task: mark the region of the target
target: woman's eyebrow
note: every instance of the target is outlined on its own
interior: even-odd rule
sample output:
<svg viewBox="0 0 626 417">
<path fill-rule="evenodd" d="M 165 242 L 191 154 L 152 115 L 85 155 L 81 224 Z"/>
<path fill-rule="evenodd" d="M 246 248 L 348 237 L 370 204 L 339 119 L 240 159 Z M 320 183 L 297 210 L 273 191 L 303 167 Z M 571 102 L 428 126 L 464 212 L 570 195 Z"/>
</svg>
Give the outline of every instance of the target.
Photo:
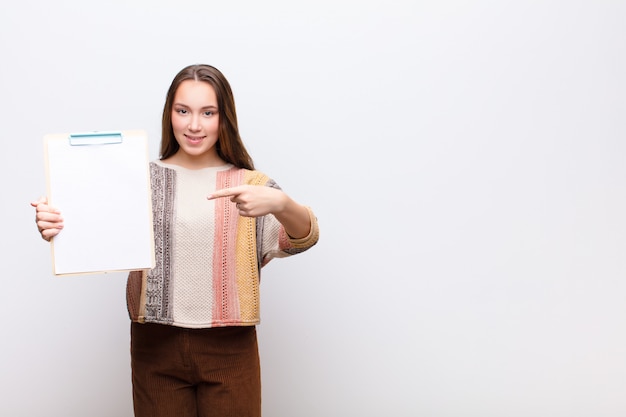
<svg viewBox="0 0 626 417">
<path fill-rule="evenodd" d="M 180 106 L 190 108 L 190 106 L 184 103 L 179 102 L 175 102 L 174 101 L 173 106 Z M 215 105 L 209 105 L 201 107 L 201 109 L 217 109 L 219 108 Z"/>
</svg>

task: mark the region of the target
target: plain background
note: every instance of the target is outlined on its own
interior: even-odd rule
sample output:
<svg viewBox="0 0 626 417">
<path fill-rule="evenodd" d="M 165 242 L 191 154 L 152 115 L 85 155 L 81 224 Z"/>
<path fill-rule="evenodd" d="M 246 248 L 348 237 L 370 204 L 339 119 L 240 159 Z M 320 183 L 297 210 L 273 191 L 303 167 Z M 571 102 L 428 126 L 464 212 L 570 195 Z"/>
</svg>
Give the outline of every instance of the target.
<svg viewBox="0 0 626 417">
<path fill-rule="evenodd" d="M 158 155 L 161 110 L 167 87 L 178 70 L 191 63 L 209 63 L 221 69 L 234 87 L 242 135 L 257 164 L 296 199 L 314 207 L 322 228 L 320 244 L 303 255 L 269 264 L 263 272 L 260 336 L 265 417 L 324 416 L 535 417 L 626 416 L 626 163 L 626 2 L 618 1 L 271 1 L 21 1 L 4 5 L 0 14 L 0 78 L 3 151 L 0 155 L 2 198 L 0 315 L 3 322 L 0 349 L 0 416 L 132 416 L 129 356 L 129 326 L 125 306 L 125 274 L 53 278 L 48 245 L 38 236 L 29 202 L 45 193 L 42 137 L 46 134 L 93 130 L 146 129 L 153 159 Z"/>
</svg>

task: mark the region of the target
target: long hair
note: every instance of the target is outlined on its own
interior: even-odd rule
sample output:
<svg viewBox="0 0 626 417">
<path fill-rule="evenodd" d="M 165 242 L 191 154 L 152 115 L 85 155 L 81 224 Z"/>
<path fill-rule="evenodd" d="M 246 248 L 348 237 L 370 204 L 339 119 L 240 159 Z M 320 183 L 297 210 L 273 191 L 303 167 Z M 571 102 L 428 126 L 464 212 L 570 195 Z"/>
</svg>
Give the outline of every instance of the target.
<svg viewBox="0 0 626 417">
<path fill-rule="evenodd" d="M 162 130 L 160 158 L 165 159 L 175 154 L 179 149 L 179 145 L 174 136 L 171 119 L 173 103 L 176 92 L 182 82 L 188 80 L 202 81 L 210 84 L 215 91 L 218 103 L 219 124 L 218 131 L 218 140 L 215 144 L 218 156 L 226 162 L 234 165 L 239 168 L 254 169 L 253 161 L 247 151 L 239 134 L 234 97 L 230 86 L 227 80 L 219 70 L 209 65 L 196 64 L 185 67 L 175 76 L 168 90 L 162 116 Z"/>
</svg>

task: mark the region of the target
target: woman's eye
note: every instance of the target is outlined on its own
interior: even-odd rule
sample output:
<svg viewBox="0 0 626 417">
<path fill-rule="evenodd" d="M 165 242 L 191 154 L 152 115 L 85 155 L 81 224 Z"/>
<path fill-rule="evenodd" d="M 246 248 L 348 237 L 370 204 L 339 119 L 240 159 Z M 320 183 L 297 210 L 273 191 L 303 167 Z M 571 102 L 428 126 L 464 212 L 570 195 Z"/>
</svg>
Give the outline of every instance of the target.
<svg viewBox="0 0 626 417">
<path fill-rule="evenodd" d="M 206 116 L 211 116 L 215 113 L 212 111 L 205 111 L 204 114 Z"/>
<path fill-rule="evenodd" d="M 177 113 L 182 114 L 187 114 L 187 110 L 183 109 L 179 109 L 178 108 Z"/>
</svg>

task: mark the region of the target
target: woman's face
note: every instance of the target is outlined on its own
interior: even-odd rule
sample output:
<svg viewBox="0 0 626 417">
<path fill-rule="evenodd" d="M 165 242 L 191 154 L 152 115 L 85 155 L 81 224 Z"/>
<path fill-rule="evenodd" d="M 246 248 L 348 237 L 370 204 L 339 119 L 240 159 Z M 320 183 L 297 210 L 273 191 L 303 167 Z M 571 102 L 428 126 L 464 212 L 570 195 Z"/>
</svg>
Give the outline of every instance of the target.
<svg viewBox="0 0 626 417">
<path fill-rule="evenodd" d="M 211 165 L 221 162 L 216 150 L 215 145 L 218 139 L 219 117 L 216 94 L 213 87 L 207 82 L 191 80 L 185 80 L 179 86 L 174 97 L 171 117 L 174 136 L 180 147 L 177 157 L 186 160 L 195 165 L 207 163 Z"/>
</svg>

